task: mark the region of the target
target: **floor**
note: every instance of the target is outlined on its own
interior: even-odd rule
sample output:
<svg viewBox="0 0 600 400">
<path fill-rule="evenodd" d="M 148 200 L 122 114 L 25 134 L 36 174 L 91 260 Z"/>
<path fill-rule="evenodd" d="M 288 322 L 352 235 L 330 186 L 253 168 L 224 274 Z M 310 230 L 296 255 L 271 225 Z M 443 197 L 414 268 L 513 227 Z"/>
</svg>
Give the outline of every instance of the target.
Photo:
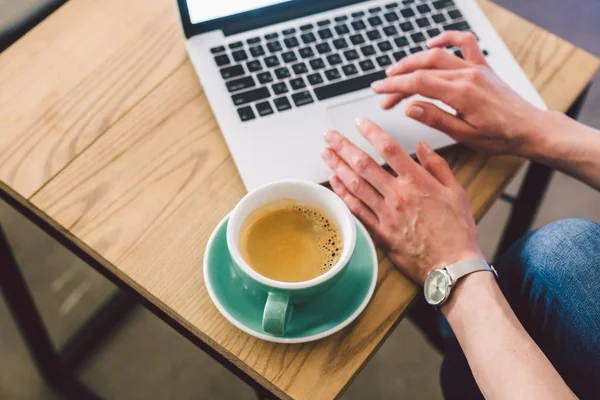
<svg viewBox="0 0 600 400">
<path fill-rule="evenodd" d="M 254 399 L 253 391 L 147 311 L 139 309 L 134 312 L 97 355 L 82 368 L 80 375 L 83 381 L 104 399 Z M 0 221 L 7 232 L 17 258 L 44 318 L 47 322 L 54 342 L 58 345 L 114 290 L 111 285 L 6 206 L 0 203 Z M 345 393 L 343 399 L 398 399 L 441 399 L 438 376 L 441 356 L 426 343 L 410 322 L 405 320 L 398 327 Z M 0 399 L 59 399 L 38 377 L 3 301 L 0 296 Z M 596 0 L 580 0 L 581 7 L 559 8 L 567 3 L 562 0 L 544 0 L 544 9 L 556 11 L 550 15 L 538 15 L 540 0 L 525 2 L 514 0 L 501 0 L 507 5 L 549 29 L 554 29 L 567 39 L 600 55 L 600 46 L 596 40 L 598 29 L 594 18 L 590 18 L 583 4 L 587 2 L 591 8 Z M 565 175 L 556 174 L 535 223 L 538 227 L 565 217 L 583 217 L 600 222 L 599 194 Z M 508 204 L 498 202 L 479 225 L 482 247 L 488 258 L 492 255 L 509 210 Z M 600 129 L 600 84 L 592 90 L 581 118 L 584 122 Z M 562 23 L 565 11 L 573 13 L 577 26 Z M 508 191 L 515 194 L 519 187 L 521 175 L 511 185 Z M 12 0 L 0 0 L 0 6 L 5 6 Z"/>
</svg>

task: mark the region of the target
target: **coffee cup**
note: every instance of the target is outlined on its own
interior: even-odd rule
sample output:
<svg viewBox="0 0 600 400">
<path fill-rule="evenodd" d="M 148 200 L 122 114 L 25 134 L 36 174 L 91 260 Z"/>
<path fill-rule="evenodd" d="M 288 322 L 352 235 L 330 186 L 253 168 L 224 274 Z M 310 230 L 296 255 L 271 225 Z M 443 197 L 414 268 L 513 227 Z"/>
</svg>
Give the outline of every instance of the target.
<svg viewBox="0 0 600 400">
<path fill-rule="evenodd" d="M 263 330 L 270 334 L 280 336 L 285 334 L 286 325 L 292 313 L 294 305 L 307 301 L 325 292 L 335 285 L 342 276 L 354 251 L 356 239 L 356 227 L 354 218 L 344 202 L 333 192 L 320 185 L 309 182 L 297 181 L 283 181 L 268 184 L 248 193 L 235 207 L 230 217 L 227 228 L 227 245 L 235 265 L 236 271 L 244 281 L 246 289 L 265 297 L 265 303 L 262 324 Z M 321 274 L 309 280 L 293 282 L 271 279 L 252 268 L 242 254 L 240 234 L 246 221 L 260 208 L 279 201 L 292 202 L 300 206 L 316 209 L 323 213 L 338 231 L 341 248 L 334 264 Z"/>
</svg>

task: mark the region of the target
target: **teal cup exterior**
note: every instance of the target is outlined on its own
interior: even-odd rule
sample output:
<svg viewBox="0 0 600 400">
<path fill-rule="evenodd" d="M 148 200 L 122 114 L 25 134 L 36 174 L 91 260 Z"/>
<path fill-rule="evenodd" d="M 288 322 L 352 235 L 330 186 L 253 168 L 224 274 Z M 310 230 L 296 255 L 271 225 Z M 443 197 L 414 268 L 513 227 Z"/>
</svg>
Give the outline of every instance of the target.
<svg viewBox="0 0 600 400">
<path fill-rule="evenodd" d="M 291 317 L 294 306 L 325 292 L 335 285 L 343 275 L 354 250 L 356 239 L 356 227 L 353 216 L 344 203 L 335 193 L 317 184 L 300 181 L 285 181 L 268 184 L 247 194 L 233 210 L 227 228 L 227 244 L 238 274 L 244 281 L 245 290 L 249 290 L 265 299 L 265 305 L 262 324 L 263 330 L 267 333 L 278 336 L 284 335 L 287 323 Z M 325 213 L 339 229 L 342 237 L 343 249 L 338 262 L 325 273 L 311 280 L 302 282 L 281 282 L 266 277 L 253 270 L 243 258 L 239 250 L 239 237 L 242 224 L 251 213 L 262 206 L 280 200 L 293 200 L 299 204 L 315 207 Z"/>
</svg>

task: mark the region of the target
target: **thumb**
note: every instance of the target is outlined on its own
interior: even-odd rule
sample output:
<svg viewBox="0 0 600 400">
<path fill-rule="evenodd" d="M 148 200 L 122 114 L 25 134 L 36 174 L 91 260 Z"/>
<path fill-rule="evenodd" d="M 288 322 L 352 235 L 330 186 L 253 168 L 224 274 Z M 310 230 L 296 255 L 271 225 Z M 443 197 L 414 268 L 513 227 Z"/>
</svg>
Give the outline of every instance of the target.
<svg viewBox="0 0 600 400">
<path fill-rule="evenodd" d="M 435 105 L 427 102 L 419 101 L 415 101 L 406 108 L 406 115 L 409 117 L 433 128 L 441 131 L 455 140 L 459 142 L 473 135 L 477 135 L 477 129 L 465 121 L 441 109 Z"/>
<path fill-rule="evenodd" d="M 454 175 L 446 160 L 435 152 L 426 142 L 419 142 L 417 146 L 417 152 L 416 150 L 417 157 L 422 166 L 444 186 L 452 188 L 460 185 Z"/>
</svg>

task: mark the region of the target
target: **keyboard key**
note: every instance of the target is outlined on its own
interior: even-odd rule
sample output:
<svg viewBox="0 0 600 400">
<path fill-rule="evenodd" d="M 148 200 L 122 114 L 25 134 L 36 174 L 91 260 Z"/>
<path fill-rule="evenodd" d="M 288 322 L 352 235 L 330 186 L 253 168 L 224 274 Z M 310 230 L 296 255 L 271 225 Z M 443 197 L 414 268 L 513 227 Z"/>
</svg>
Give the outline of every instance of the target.
<svg viewBox="0 0 600 400">
<path fill-rule="evenodd" d="M 229 48 L 231 49 L 235 49 L 243 47 L 243 43 L 240 41 L 236 42 L 234 42 L 229 44 Z"/>
<path fill-rule="evenodd" d="M 331 21 L 329 20 L 320 20 L 322 21 L 318 21 L 317 24 L 318 26 L 323 27 L 321 26 L 326 26 L 331 24 Z"/>
<path fill-rule="evenodd" d="M 315 42 L 317 40 L 315 36 L 312 32 L 307 32 L 309 33 L 305 33 L 300 36 L 303 43 L 307 44 Z"/>
<path fill-rule="evenodd" d="M 234 65 L 234 66 L 223 68 L 220 70 L 221 76 L 222 74 L 223 79 L 227 79 L 235 77 L 244 75 L 245 73 L 244 69 L 243 69 L 242 65 Z"/>
<path fill-rule="evenodd" d="M 458 50 L 454 51 L 454 54 L 458 57 L 462 59 L 464 59 L 464 56 L 462 52 L 460 51 L 462 50 Z"/>
<path fill-rule="evenodd" d="M 386 4 L 385 7 L 386 9 L 390 9 L 397 8 L 399 6 L 397 2 L 393 2 L 393 3 Z"/>
<path fill-rule="evenodd" d="M 416 1 L 412 0 L 404 0 L 401 2 L 405 5 L 409 5 L 414 3 Z"/>
<path fill-rule="evenodd" d="M 329 64 L 332 66 L 342 63 L 343 61 L 339 54 L 333 54 L 326 57 Z"/>
<path fill-rule="evenodd" d="M 451 0 L 438 0 L 433 2 L 433 5 L 435 9 L 440 10 L 449 7 L 454 6 L 454 2 Z"/>
<path fill-rule="evenodd" d="M 367 31 L 367 36 L 371 41 L 375 41 L 381 38 L 381 35 L 378 30 L 372 30 L 368 32 Z"/>
<path fill-rule="evenodd" d="M 458 19 L 462 18 L 462 13 L 458 10 L 454 9 L 456 10 L 450 10 L 448 13 L 449 17 L 453 19 Z"/>
<path fill-rule="evenodd" d="M 349 61 L 352 61 L 357 59 L 361 57 L 355 49 L 350 49 L 352 50 L 345 51 L 344 54 L 345 58 Z"/>
<path fill-rule="evenodd" d="M 349 33 L 350 31 L 347 25 L 343 24 L 342 25 L 338 25 L 334 28 L 337 34 L 340 35 L 344 35 Z"/>
<path fill-rule="evenodd" d="M 397 13 L 392 11 L 385 14 L 384 13 L 384 18 L 389 22 L 394 22 L 399 20 L 399 17 Z"/>
<path fill-rule="evenodd" d="M 267 47 L 271 53 L 274 53 L 282 50 L 283 49 L 280 42 L 278 41 L 267 42 Z"/>
<path fill-rule="evenodd" d="M 317 58 L 310 61 L 310 65 L 313 70 L 316 70 L 321 69 L 326 67 L 326 66 L 323 60 L 319 58 Z"/>
<path fill-rule="evenodd" d="M 403 50 L 401 51 L 395 52 L 391 55 L 394 57 L 395 61 L 399 61 L 404 58 L 407 57 L 407 53 Z"/>
<path fill-rule="evenodd" d="M 366 25 L 365 24 L 362 20 L 356 20 L 351 23 L 352 26 L 355 31 L 358 31 L 366 29 Z"/>
<path fill-rule="evenodd" d="M 343 16 L 338 16 L 333 19 L 337 22 L 343 22 L 349 19 L 348 18 L 346 15 L 341 15 Z"/>
<path fill-rule="evenodd" d="M 362 11 L 357 11 L 359 12 L 355 12 L 350 15 L 354 18 L 359 18 L 364 16 L 366 14 Z"/>
<path fill-rule="evenodd" d="M 262 70 L 262 68 L 263 68 L 261 63 L 260 60 L 253 60 L 246 63 L 246 68 L 247 68 L 249 72 L 254 72 Z"/>
<path fill-rule="evenodd" d="M 264 72 L 257 74 L 257 77 L 260 83 L 263 84 L 269 83 L 273 81 L 273 78 L 270 72 L 269 71 L 265 71 L 267 72 Z"/>
<path fill-rule="evenodd" d="M 364 71 L 368 71 L 371 70 L 375 68 L 375 66 L 371 60 L 366 60 L 359 62 L 359 64 L 360 68 Z"/>
<path fill-rule="evenodd" d="M 383 55 L 376 58 L 376 60 L 380 67 L 384 67 L 389 65 L 392 64 L 392 61 L 389 56 L 385 55 Z"/>
<path fill-rule="evenodd" d="M 268 34 L 264 36 L 266 40 L 270 40 L 278 38 L 279 34 L 277 32 L 273 32 L 275 33 Z"/>
<path fill-rule="evenodd" d="M 330 38 L 334 36 L 329 28 L 325 28 L 325 29 L 320 30 L 317 32 L 320 38 L 324 40 L 325 40 Z"/>
<path fill-rule="evenodd" d="M 275 95 L 286 93 L 288 92 L 288 88 L 285 82 L 280 82 L 273 84 L 271 87 Z"/>
<path fill-rule="evenodd" d="M 369 18 L 368 19 L 369 24 L 373 27 L 381 25 L 383 23 L 382 19 L 378 16 L 374 16 Z"/>
<path fill-rule="evenodd" d="M 295 51 L 289 51 L 281 54 L 281 56 L 282 60 L 286 63 L 297 61 L 297 58 L 295 53 L 293 52 Z"/>
<path fill-rule="evenodd" d="M 292 65 L 292 68 L 295 74 L 298 75 L 309 72 L 308 71 L 308 69 L 305 63 L 303 62 Z"/>
<path fill-rule="evenodd" d="M 411 54 L 415 54 L 424 50 L 425 49 L 421 46 L 417 46 L 410 49 Z"/>
<path fill-rule="evenodd" d="M 408 32 L 413 30 L 414 28 L 414 27 L 411 22 L 407 21 L 399 24 L 400 29 L 404 32 Z"/>
<path fill-rule="evenodd" d="M 470 31 L 470 26 L 467 22 L 463 21 L 459 22 L 458 22 L 446 25 L 443 27 L 445 31 Z"/>
<path fill-rule="evenodd" d="M 326 42 L 322 43 L 320 43 L 315 46 L 315 47 L 319 54 L 324 54 L 329 52 L 332 50 L 328 43 Z"/>
<path fill-rule="evenodd" d="M 355 45 L 359 45 L 365 43 L 365 40 L 362 34 L 358 33 L 349 37 L 351 42 Z"/>
<path fill-rule="evenodd" d="M 275 55 L 264 58 L 264 61 L 267 67 L 270 68 L 277 66 L 281 65 L 280 64 L 279 60 L 276 55 Z"/>
<path fill-rule="evenodd" d="M 274 113 L 273 109 L 268 101 L 264 101 L 266 102 L 257 103 L 256 106 L 257 111 L 260 116 L 266 116 Z"/>
<path fill-rule="evenodd" d="M 280 79 L 285 79 L 290 77 L 291 75 L 288 68 L 286 67 L 280 67 L 282 68 L 275 69 L 274 72 L 277 78 Z"/>
<path fill-rule="evenodd" d="M 423 33 L 419 32 L 412 34 L 411 37 L 414 43 L 420 43 L 426 41 L 427 39 Z"/>
<path fill-rule="evenodd" d="M 223 54 L 219 55 L 214 58 L 217 65 L 217 66 L 221 66 L 226 65 L 230 63 L 230 60 L 227 54 Z"/>
<path fill-rule="evenodd" d="M 245 42 L 250 45 L 260 43 L 261 39 L 260 37 L 252 37 L 254 38 L 250 38 Z"/>
<path fill-rule="evenodd" d="M 430 38 L 433 38 L 437 36 L 441 33 L 439 29 L 435 28 L 431 28 L 433 29 L 429 29 L 427 32 Z"/>
<path fill-rule="evenodd" d="M 291 95 L 295 105 L 298 107 L 308 104 L 313 103 L 314 101 L 311 95 L 308 91 L 305 91 Z"/>
<path fill-rule="evenodd" d="M 374 7 L 372 8 L 368 9 L 369 13 L 373 14 L 381 11 L 381 7 Z"/>
<path fill-rule="evenodd" d="M 233 95 L 232 98 L 233 102 L 236 106 L 265 99 L 271 96 L 270 95 L 269 91 L 266 87 L 262 87 L 257 89 L 244 92 Z"/>
<path fill-rule="evenodd" d="M 246 54 L 245 50 L 237 50 L 239 51 L 234 51 L 232 54 L 233 59 L 238 62 L 241 61 L 248 59 L 247 52 Z"/>
<path fill-rule="evenodd" d="M 287 48 L 293 48 L 299 46 L 299 42 L 297 38 L 295 37 L 289 37 L 285 39 L 284 38 L 284 43 Z"/>
<path fill-rule="evenodd" d="M 305 31 L 310 30 L 314 28 L 313 24 L 309 24 L 311 23 L 300 26 L 300 30 Z"/>
<path fill-rule="evenodd" d="M 296 29 L 294 28 L 288 28 L 290 29 L 286 29 L 282 31 L 282 34 L 288 36 L 286 35 L 291 35 L 295 33 L 296 31 Z"/>
<path fill-rule="evenodd" d="M 415 12 L 410 7 L 408 8 L 402 9 L 400 12 L 404 18 L 410 18 L 415 16 Z"/>
<path fill-rule="evenodd" d="M 318 72 L 312 74 L 307 76 L 307 78 L 310 84 L 313 85 L 317 85 L 323 83 L 324 81 L 320 73 Z"/>
<path fill-rule="evenodd" d="M 348 76 L 354 75 L 358 73 L 358 70 L 355 65 L 351 64 L 350 64 L 342 67 L 342 70 L 345 75 Z"/>
<path fill-rule="evenodd" d="M 292 108 L 290 103 L 287 97 L 283 97 L 277 98 L 273 100 L 273 102 L 279 112 L 288 110 Z"/>
<path fill-rule="evenodd" d="M 407 38 L 405 37 L 399 37 L 393 40 L 398 48 L 402 48 L 408 46 L 409 44 L 409 42 Z"/>
<path fill-rule="evenodd" d="M 381 52 L 386 52 L 392 50 L 392 46 L 390 42 L 388 41 L 383 41 L 379 43 L 378 42 L 377 46 Z"/>
<path fill-rule="evenodd" d="M 220 53 L 226 50 L 224 46 L 219 46 L 210 49 L 211 53 L 214 54 Z"/>
<path fill-rule="evenodd" d="M 365 57 L 368 57 L 376 53 L 376 52 L 375 48 L 371 45 L 368 45 L 361 47 L 361 49 L 360 49 L 362 53 Z"/>
<path fill-rule="evenodd" d="M 335 83 L 319 87 L 314 89 L 315 96 L 321 101 L 367 88 L 369 88 L 372 82 L 383 79 L 386 77 L 385 71 L 384 70 L 350 79 L 346 79 Z"/>
<path fill-rule="evenodd" d="M 419 27 L 423 28 L 427 27 L 431 25 L 431 23 L 427 17 L 424 17 L 420 18 L 415 20 L 417 21 L 415 21 Z"/>
<path fill-rule="evenodd" d="M 306 48 L 301 48 L 299 51 L 300 56 L 305 59 L 308 58 L 313 57 L 314 55 L 312 48 L 308 47 L 304 47 Z"/>
<path fill-rule="evenodd" d="M 347 41 L 343 38 L 341 38 L 334 40 L 332 43 L 336 49 L 340 50 L 348 47 L 348 45 Z"/>
<path fill-rule="evenodd" d="M 447 19 L 446 18 L 443 14 L 436 14 L 432 16 L 432 17 L 434 21 L 435 22 L 439 24 L 442 23 L 446 22 Z"/>
<path fill-rule="evenodd" d="M 265 54 L 264 48 L 260 45 L 252 47 L 249 50 L 252 56 L 255 57 L 259 57 Z"/>
<path fill-rule="evenodd" d="M 398 32 L 396 28 L 394 26 L 390 25 L 383 28 L 383 33 L 387 36 L 392 36 L 397 34 Z"/>
<path fill-rule="evenodd" d="M 424 5 L 419 5 L 418 4 L 417 9 L 420 14 L 425 14 L 431 12 L 431 8 L 426 4 L 422 4 Z"/>
<path fill-rule="evenodd" d="M 306 87 L 306 85 L 304 81 L 301 77 L 290 80 L 289 82 L 293 90 L 298 90 Z"/>
<path fill-rule="evenodd" d="M 482 51 L 483 55 L 487 57 L 489 54 L 490 53 L 486 50 L 484 50 Z"/>
<path fill-rule="evenodd" d="M 248 121 L 254 119 L 255 119 L 255 115 L 251 107 L 249 106 L 245 106 L 247 107 L 242 107 L 237 110 L 240 118 L 242 122 Z"/>
</svg>

